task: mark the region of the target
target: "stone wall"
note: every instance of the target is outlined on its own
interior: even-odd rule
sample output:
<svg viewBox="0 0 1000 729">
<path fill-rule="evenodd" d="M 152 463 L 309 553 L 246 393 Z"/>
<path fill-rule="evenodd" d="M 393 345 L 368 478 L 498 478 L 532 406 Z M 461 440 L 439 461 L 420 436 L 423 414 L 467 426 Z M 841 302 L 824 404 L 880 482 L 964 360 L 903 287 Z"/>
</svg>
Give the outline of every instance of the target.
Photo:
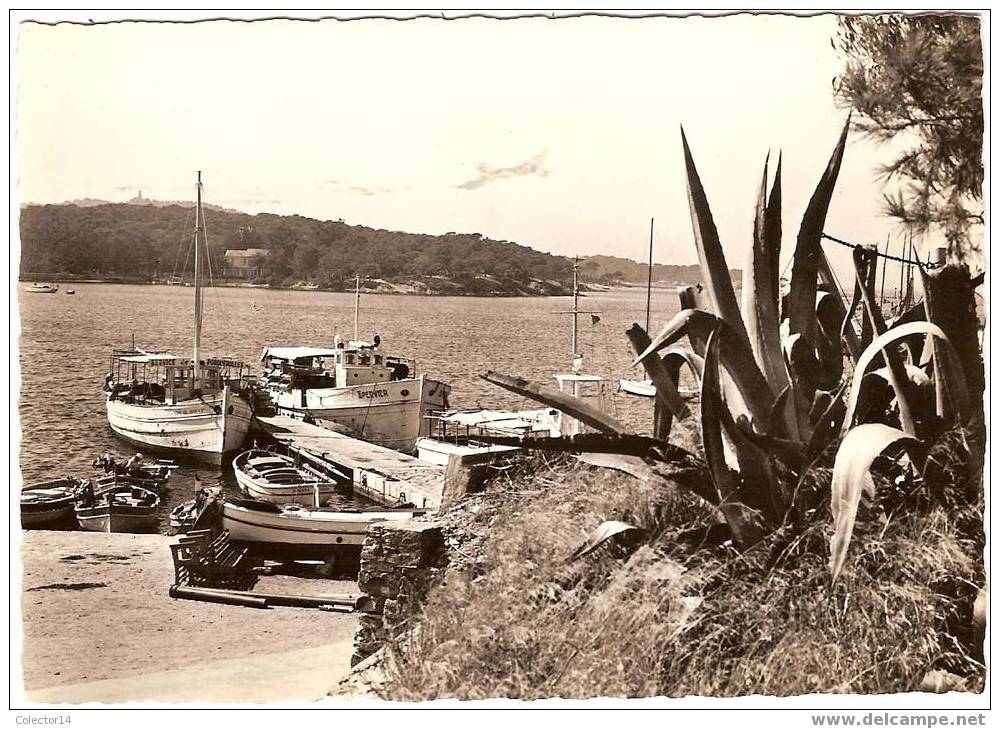
<svg viewBox="0 0 1000 729">
<path fill-rule="evenodd" d="M 354 651 L 351 662 L 353 666 L 371 656 L 387 642 L 405 632 L 410 617 L 419 606 L 446 563 L 445 545 L 441 526 L 434 522 L 375 523 L 369 527 L 361 554 L 358 584 L 362 594 L 357 603 L 359 620 L 354 639 Z"/>
</svg>

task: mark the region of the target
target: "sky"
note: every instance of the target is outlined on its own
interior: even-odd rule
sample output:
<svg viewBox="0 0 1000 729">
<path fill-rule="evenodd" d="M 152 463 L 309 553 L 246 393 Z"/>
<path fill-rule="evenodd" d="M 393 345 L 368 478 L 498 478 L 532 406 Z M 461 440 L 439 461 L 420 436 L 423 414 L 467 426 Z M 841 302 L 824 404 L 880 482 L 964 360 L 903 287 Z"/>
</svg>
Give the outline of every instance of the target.
<svg viewBox="0 0 1000 729">
<path fill-rule="evenodd" d="M 678 264 L 697 263 L 687 202 L 680 133 L 683 124 L 732 268 L 741 268 L 749 244 L 755 198 L 766 154 L 783 154 L 784 256 L 789 256 L 802 214 L 848 114 L 835 105 L 831 85 L 843 65 L 831 43 L 837 18 L 741 15 L 736 17 L 410 20 L 211 22 L 197 24 L 127 23 L 94 26 L 22 24 L 18 33 L 16 139 L 20 203 L 54 203 L 85 197 L 123 201 L 139 192 L 153 199 L 192 199 L 196 170 L 202 170 L 207 202 L 252 213 L 298 214 L 393 230 L 427 233 L 472 232 L 563 255 L 608 254 L 646 260 L 650 218 L 655 218 L 655 261 Z M 897 227 L 880 213 L 882 190 L 874 169 L 893 152 L 852 134 L 827 222 L 827 232 L 853 242 L 883 242 Z M 829 250 L 839 270 L 848 270 L 849 250 Z"/>
</svg>

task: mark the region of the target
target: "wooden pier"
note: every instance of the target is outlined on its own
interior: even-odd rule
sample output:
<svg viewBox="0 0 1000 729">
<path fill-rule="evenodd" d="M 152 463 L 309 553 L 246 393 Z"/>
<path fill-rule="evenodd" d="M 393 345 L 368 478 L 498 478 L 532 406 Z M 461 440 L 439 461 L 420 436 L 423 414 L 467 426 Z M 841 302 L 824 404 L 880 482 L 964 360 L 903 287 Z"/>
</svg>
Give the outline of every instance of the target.
<svg viewBox="0 0 1000 729">
<path fill-rule="evenodd" d="M 382 505 L 393 506 L 412 504 L 421 509 L 437 511 L 441 504 L 445 480 L 445 469 L 412 456 L 364 441 L 285 415 L 267 417 L 256 416 L 257 424 L 271 437 L 295 451 L 299 451 L 351 477 L 355 492 Z"/>
</svg>

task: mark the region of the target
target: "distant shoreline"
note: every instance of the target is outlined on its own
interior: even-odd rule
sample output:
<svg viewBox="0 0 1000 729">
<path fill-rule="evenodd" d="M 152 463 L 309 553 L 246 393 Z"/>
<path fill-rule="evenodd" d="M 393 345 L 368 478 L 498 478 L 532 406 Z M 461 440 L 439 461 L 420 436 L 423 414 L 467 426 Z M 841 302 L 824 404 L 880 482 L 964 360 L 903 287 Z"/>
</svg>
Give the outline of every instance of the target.
<svg viewBox="0 0 1000 729">
<path fill-rule="evenodd" d="M 469 291 L 452 282 L 449 290 L 435 290 L 420 286 L 418 282 L 394 283 L 381 281 L 375 286 L 363 286 L 361 292 L 367 295 L 407 295 L 440 297 L 455 296 L 493 298 L 538 298 L 568 296 L 573 292 L 568 289 L 558 292 L 532 292 L 525 289 L 502 289 L 491 292 Z M 27 277 L 19 275 L 18 282 L 22 284 L 38 283 L 69 284 L 89 284 L 134 285 L 168 287 L 191 287 L 191 283 L 171 284 L 127 277 L 75 278 L 64 276 L 46 276 L 42 274 L 31 274 Z M 292 291 L 336 293 L 353 293 L 353 289 L 318 288 L 272 285 L 263 286 L 231 281 L 220 282 L 216 281 L 205 288 L 235 288 L 253 290 Z M 613 285 L 590 283 L 581 283 L 581 293 L 593 293 L 607 291 L 645 289 L 645 284 L 619 282 Z M 653 289 L 662 290 L 674 289 L 684 284 L 668 284 L 662 283 L 653 283 Z"/>
</svg>

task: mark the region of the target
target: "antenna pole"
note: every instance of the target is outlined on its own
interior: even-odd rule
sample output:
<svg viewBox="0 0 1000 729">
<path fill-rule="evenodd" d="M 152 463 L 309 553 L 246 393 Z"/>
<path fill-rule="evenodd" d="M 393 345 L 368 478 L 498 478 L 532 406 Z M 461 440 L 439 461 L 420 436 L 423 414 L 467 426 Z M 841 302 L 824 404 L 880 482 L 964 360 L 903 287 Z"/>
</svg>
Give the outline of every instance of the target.
<svg viewBox="0 0 1000 729">
<path fill-rule="evenodd" d="M 202 189 L 201 174 L 199 170 L 197 174 L 194 244 L 194 278 L 195 300 L 195 333 L 193 353 L 194 367 L 193 374 L 192 389 L 198 388 L 201 376 L 200 353 L 202 318 L 202 303 L 200 273 L 200 249 L 201 229 L 203 224 L 202 217 Z"/>
<path fill-rule="evenodd" d="M 647 286 L 645 330 L 649 333 L 650 321 L 651 295 L 651 286 L 653 263 L 653 250 L 654 228 L 654 218 L 651 217 L 650 226 L 650 235 L 648 265 Z"/>
<path fill-rule="evenodd" d="M 355 320 L 354 323 L 354 340 L 359 342 L 359 325 L 360 303 L 360 276 L 356 274 Z"/>
<path fill-rule="evenodd" d="M 575 358 L 578 352 L 578 300 L 579 296 L 578 279 L 578 258 L 574 258 L 573 273 L 573 304 L 572 355 Z"/>
<path fill-rule="evenodd" d="M 881 285 L 879 302 L 880 312 L 884 304 L 885 278 L 886 278 L 887 258 L 883 258 L 882 263 L 882 269 Z M 888 256 L 890 243 L 890 235 L 887 233 L 887 238 L 885 252 Z"/>
</svg>

